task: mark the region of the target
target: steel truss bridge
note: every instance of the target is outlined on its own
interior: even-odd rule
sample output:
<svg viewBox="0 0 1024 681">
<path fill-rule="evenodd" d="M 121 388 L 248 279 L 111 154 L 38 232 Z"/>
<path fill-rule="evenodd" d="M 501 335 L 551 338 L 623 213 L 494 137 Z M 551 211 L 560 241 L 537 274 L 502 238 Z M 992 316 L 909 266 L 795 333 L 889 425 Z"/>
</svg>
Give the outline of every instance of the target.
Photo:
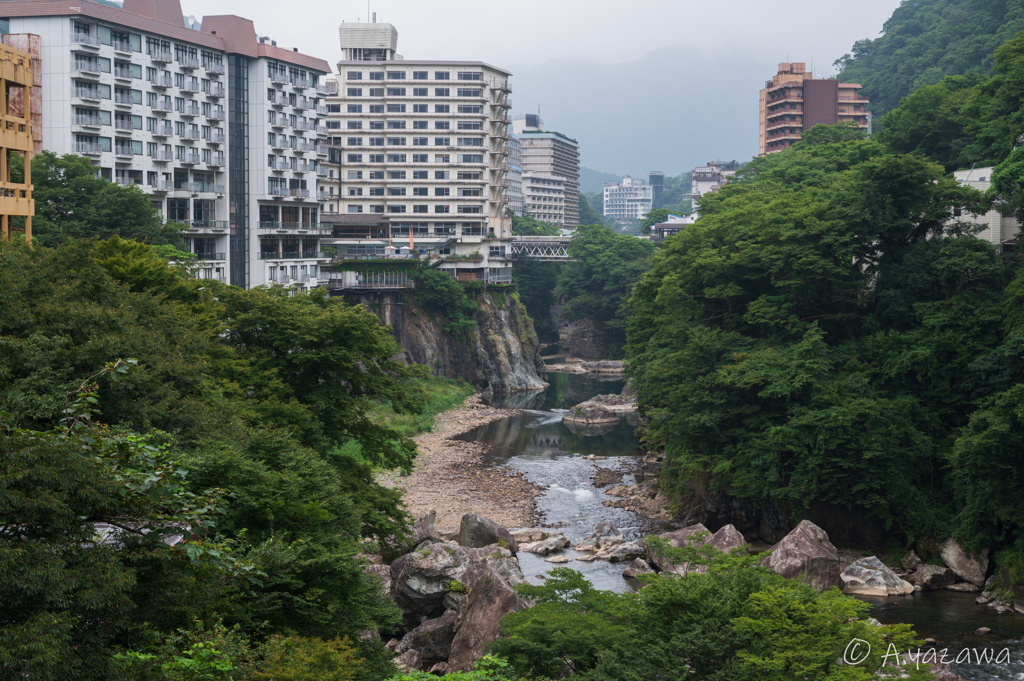
<svg viewBox="0 0 1024 681">
<path fill-rule="evenodd" d="M 511 249 L 513 257 L 527 256 L 536 260 L 561 262 L 569 260 L 568 247 L 571 237 L 567 236 L 512 236 Z"/>
</svg>

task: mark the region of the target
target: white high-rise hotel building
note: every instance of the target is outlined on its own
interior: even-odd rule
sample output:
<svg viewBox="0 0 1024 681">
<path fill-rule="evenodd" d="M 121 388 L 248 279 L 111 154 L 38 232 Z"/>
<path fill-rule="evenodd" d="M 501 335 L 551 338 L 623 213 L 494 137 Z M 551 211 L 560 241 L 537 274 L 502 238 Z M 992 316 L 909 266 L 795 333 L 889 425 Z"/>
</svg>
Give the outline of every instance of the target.
<svg viewBox="0 0 1024 681">
<path fill-rule="evenodd" d="M 326 254 L 322 251 L 317 178 L 327 171 L 318 164 L 327 159 L 326 132 L 317 98 L 326 93 L 322 78 L 331 71 L 327 63 L 257 36 L 252 21 L 231 15 L 203 17 L 200 31 L 187 26 L 178 0 L 124 0 L 123 10 L 84 0 L 11 0 L 0 4 L 0 17 L 9 20 L 11 34 L 37 34 L 42 72 L 42 148 L 59 154 L 76 153 L 91 158 L 100 175 L 117 183 L 138 185 L 167 219 L 186 224 L 186 243 L 203 261 L 202 275 L 245 287 L 274 282 L 311 287 L 323 282 Z"/>
<path fill-rule="evenodd" d="M 373 224 L 373 238 L 332 239 L 341 258 L 391 255 L 414 250 L 442 257 L 444 268 L 461 280 L 511 281 L 510 249 L 511 221 L 507 214 L 509 72 L 481 62 L 404 60 L 397 52 L 397 31 L 389 24 L 342 24 L 340 30 L 342 57 L 325 103 L 330 154 L 326 178 L 321 177 L 321 197 L 328 219 L 340 224 Z"/>
</svg>

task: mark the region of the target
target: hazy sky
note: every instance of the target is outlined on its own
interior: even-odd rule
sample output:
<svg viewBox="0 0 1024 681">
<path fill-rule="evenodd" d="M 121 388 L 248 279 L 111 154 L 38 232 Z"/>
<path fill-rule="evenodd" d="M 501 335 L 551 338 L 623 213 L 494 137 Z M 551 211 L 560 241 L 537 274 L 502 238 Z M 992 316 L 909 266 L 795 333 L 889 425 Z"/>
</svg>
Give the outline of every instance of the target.
<svg viewBox="0 0 1024 681">
<path fill-rule="evenodd" d="M 541 110 L 547 126 L 580 139 L 583 165 L 610 172 L 638 172 L 646 167 L 674 174 L 705 160 L 710 148 L 718 149 L 720 158 L 756 154 L 757 89 L 772 76 L 778 61 L 804 61 L 821 76 L 833 74 L 832 63 L 861 39 L 875 37 L 900 0 L 860 0 L 854 4 L 828 0 L 791 0 L 781 3 L 758 0 L 646 0 L 639 2 L 600 0 L 514 0 L 510 2 L 482 2 L 478 0 L 370 0 L 378 21 L 394 24 L 399 32 L 398 52 L 408 59 L 480 60 L 513 71 L 513 114 Z M 343 21 L 366 21 L 368 3 L 355 0 L 181 0 L 185 14 L 238 14 L 254 20 L 258 33 L 334 64 L 340 56 L 337 27 Z M 679 113 L 683 108 L 704 107 L 706 117 L 692 110 L 684 128 L 675 125 L 662 139 L 636 136 L 634 148 L 612 151 L 631 140 L 611 140 L 617 128 L 644 120 L 644 109 L 657 109 L 663 117 Z M 629 74 L 632 68 L 657 71 L 657 79 L 646 73 L 639 92 Z M 588 118 L 595 106 L 604 108 L 601 132 Z M 576 68 L 588 71 L 587 87 L 573 80 Z M 678 60 L 658 60 L 654 54 L 687 56 Z"/>
</svg>

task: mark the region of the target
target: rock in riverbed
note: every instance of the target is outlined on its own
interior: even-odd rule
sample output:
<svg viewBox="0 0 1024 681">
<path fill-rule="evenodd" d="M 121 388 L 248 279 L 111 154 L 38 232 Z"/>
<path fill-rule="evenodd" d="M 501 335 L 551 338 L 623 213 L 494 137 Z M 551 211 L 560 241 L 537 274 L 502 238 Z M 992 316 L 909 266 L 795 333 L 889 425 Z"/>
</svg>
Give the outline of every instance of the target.
<svg viewBox="0 0 1024 681">
<path fill-rule="evenodd" d="M 788 579 L 801 579 L 819 592 L 827 591 L 839 581 L 840 563 L 838 552 L 824 530 L 807 520 L 803 520 L 800 524 L 770 549 L 771 555 L 761 560 L 760 565 Z"/>
<path fill-rule="evenodd" d="M 983 549 L 976 554 L 972 552 L 968 552 L 954 539 L 950 538 L 941 545 L 940 552 L 943 562 L 962 579 L 978 586 L 984 585 L 989 564 L 988 555 L 988 549 Z"/>
<path fill-rule="evenodd" d="M 877 557 L 873 556 L 857 560 L 840 573 L 843 593 L 870 596 L 895 596 L 913 593 L 914 589 L 913 585 L 901 579 L 890 569 L 881 562 Z"/>
</svg>

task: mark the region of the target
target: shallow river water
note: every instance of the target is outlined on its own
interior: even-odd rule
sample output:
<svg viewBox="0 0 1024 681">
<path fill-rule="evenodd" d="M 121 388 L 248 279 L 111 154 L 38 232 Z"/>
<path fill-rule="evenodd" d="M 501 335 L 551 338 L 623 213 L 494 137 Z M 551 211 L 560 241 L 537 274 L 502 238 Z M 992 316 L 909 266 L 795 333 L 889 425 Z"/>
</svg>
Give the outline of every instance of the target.
<svg viewBox="0 0 1024 681">
<path fill-rule="evenodd" d="M 550 387 L 541 392 L 498 397 L 490 402 L 495 406 L 530 410 L 525 414 L 497 421 L 464 434 L 461 439 L 486 443 L 491 447 L 484 460 L 492 466 L 505 466 L 523 473 L 529 481 L 545 489 L 537 500 L 538 511 L 544 515 L 543 524 L 559 527 L 574 544 L 586 537 L 601 521 L 610 521 L 630 539 L 658 529 L 630 511 L 604 506 L 601 501 L 612 499 L 593 486 L 591 478 L 599 468 L 625 468 L 641 450 L 632 425 L 625 419 L 600 434 L 586 435 L 575 432 L 561 422 L 562 412 L 597 394 L 621 393 L 624 383 L 620 378 L 590 375 L 571 375 L 549 372 Z M 990 608 L 974 604 L 975 594 L 936 590 L 903 598 L 864 599 L 873 605 L 872 615 L 885 624 L 900 622 L 911 623 L 921 638 L 934 637 L 952 661 L 964 648 L 991 650 L 993 659 L 1007 648 L 1011 664 L 977 664 L 977 654 L 970 664 L 953 664 L 954 671 L 969 681 L 1024 680 L 1024 615 L 997 614 Z M 585 574 L 597 588 L 625 592 L 633 587 L 620 575 L 625 565 L 596 561 L 592 563 L 575 561 L 563 565 Z M 518 555 L 524 573 L 531 583 L 540 583 L 540 576 L 557 566 L 524 551 Z M 983 637 L 972 633 L 982 626 L 993 631 Z M 590 455 L 608 458 L 593 461 L 583 458 Z M 564 554 L 574 558 L 581 555 L 569 549 Z M 622 482 L 632 484 L 632 476 L 627 473 Z"/>
</svg>

